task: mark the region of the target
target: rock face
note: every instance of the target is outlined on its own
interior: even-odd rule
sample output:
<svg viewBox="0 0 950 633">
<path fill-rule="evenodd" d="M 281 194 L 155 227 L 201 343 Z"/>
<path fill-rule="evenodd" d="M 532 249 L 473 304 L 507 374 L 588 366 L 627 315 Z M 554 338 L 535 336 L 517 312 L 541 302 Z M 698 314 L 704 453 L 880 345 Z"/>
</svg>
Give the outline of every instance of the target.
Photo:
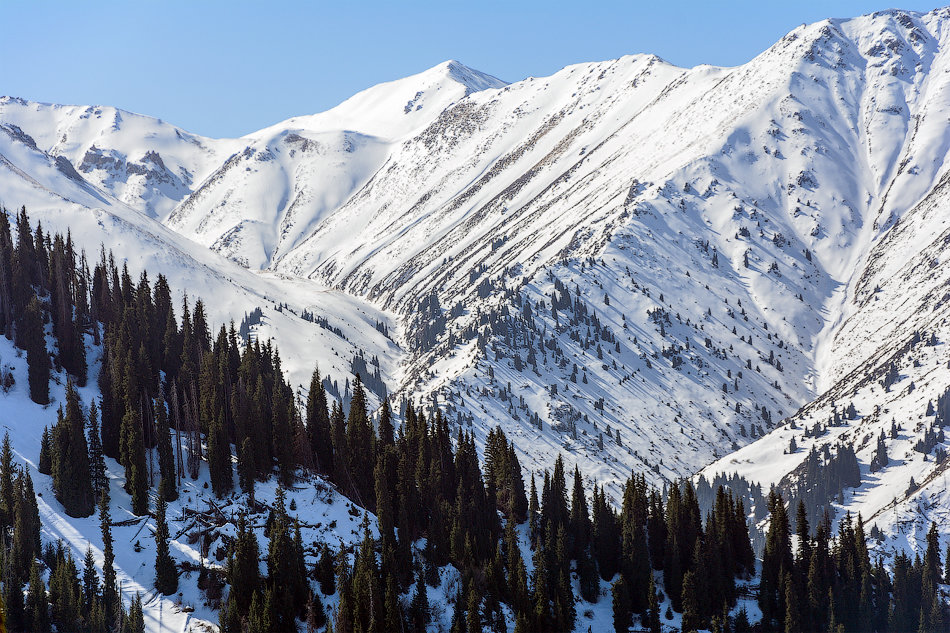
<svg viewBox="0 0 950 633">
<path fill-rule="evenodd" d="M 204 139 L 157 120 L 108 108 L 51 106 L 7 98 L 0 101 L 1 141 L 44 164 L 61 159 L 75 167 L 83 195 L 37 176 L 39 167 L 7 157 L 11 176 L 0 179 L 2 199 L 31 205 L 25 177 L 82 208 L 140 212 L 136 222 L 160 242 L 173 230 L 224 257 L 202 260 L 231 276 L 237 262 L 250 278 L 292 280 L 293 294 L 278 299 L 312 311 L 322 288 L 343 292 L 348 303 L 392 319 L 394 343 L 372 339 L 382 358 L 382 377 L 395 397 L 424 397 L 479 439 L 500 423 L 532 468 L 549 466 L 559 452 L 610 489 L 634 467 L 658 482 L 691 474 L 708 464 L 776 484 L 800 465 L 812 445 L 847 438 L 867 476 L 880 425 L 896 452 L 913 445 L 929 424 L 916 411 L 947 389 L 945 224 L 950 216 L 945 165 L 950 143 L 950 12 L 944 9 L 925 14 L 893 11 L 799 27 L 742 67 L 681 69 L 649 54 L 568 67 L 552 76 L 508 84 L 454 62 L 366 90 L 327 112 L 294 118 L 239 139 Z M 813 438 L 802 431 L 839 414 L 847 401 L 854 401 L 859 415 Z M 356 317 L 356 329 L 381 336 L 375 320 Z M 890 420 L 902 415 L 901 431 L 890 439 Z M 771 432 L 793 414 L 797 425 Z M 798 451 L 782 454 L 793 435 Z"/>
</svg>

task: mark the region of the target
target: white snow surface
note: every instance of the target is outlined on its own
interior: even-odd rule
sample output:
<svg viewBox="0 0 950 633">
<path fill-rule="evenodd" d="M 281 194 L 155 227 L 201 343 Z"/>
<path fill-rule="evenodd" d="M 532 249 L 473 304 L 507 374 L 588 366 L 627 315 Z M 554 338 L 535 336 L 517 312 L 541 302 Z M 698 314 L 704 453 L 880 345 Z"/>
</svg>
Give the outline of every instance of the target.
<svg viewBox="0 0 950 633">
<path fill-rule="evenodd" d="M 501 424 L 529 472 L 549 467 L 558 453 L 619 500 L 620 484 L 634 468 L 658 483 L 698 472 L 738 472 L 767 486 L 794 470 L 812 444 L 843 440 L 855 443 L 865 482 L 839 508 L 859 512 L 893 538 L 880 547 L 915 546 L 925 522 L 950 512 L 941 466 L 910 450 L 923 428 L 926 404 L 950 387 L 947 242 L 950 205 L 946 159 L 950 148 L 950 8 L 924 13 L 893 10 L 847 20 L 831 19 L 798 28 L 742 66 L 678 68 L 650 54 L 572 66 L 550 76 L 509 84 L 454 62 L 368 89 L 327 112 L 296 117 L 238 139 L 205 139 L 155 119 L 109 108 L 45 105 L 14 98 L 0 98 L 0 200 L 13 209 L 22 204 L 48 229 L 71 230 L 75 241 L 93 253 L 102 242 L 136 271 L 164 272 L 173 287 L 204 298 L 215 324 L 262 306 L 265 320 L 254 334 L 276 339 L 293 385 L 306 385 L 315 362 L 342 386 L 356 350 L 377 358 L 391 393 L 441 408 L 482 443 L 489 428 Z M 853 401 L 861 416 L 815 439 L 802 439 L 802 429 Z M 887 443 L 891 462 L 882 472 L 868 472 L 875 437 L 893 418 L 903 431 Z M 551 311 L 555 279 L 598 320 L 571 324 L 569 310 Z M 891 361 L 898 364 L 902 380 L 886 392 L 878 381 Z M 311 310 L 342 330 L 345 339 L 298 316 Z M 439 318 L 419 312 L 437 296 Z M 516 367 L 532 347 L 537 367 Z M 506 332 L 497 325 L 506 318 L 519 324 Z M 911 475 L 921 488 L 905 495 Z M 785 454 L 793 435 L 800 449 Z"/>
</svg>

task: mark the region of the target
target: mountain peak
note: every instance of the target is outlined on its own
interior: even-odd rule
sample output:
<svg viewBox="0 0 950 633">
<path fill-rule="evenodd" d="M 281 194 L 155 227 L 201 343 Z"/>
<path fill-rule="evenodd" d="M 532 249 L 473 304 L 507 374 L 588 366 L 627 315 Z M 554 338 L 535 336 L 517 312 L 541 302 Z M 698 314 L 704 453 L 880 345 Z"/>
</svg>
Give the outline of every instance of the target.
<svg viewBox="0 0 950 633">
<path fill-rule="evenodd" d="M 487 89 L 500 88 L 508 85 L 508 83 L 493 76 L 474 69 L 454 59 L 449 59 L 430 70 L 437 70 L 445 73 L 448 78 L 465 86 L 467 94 Z"/>
<path fill-rule="evenodd" d="M 451 104 L 475 92 L 507 86 L 506 82 L 466 66 L 455 60 L 448 60 L 422 72 L 399 79 L 381 83 L 361 91 L 330 110 L 308 116 L 293 118 L 250 135 L 253 138 L 269 137 L 288 129 L 300 129 L 318 132 L 347 130 L 387 139 L 396 139 L 423 128 Z"/>
</svg>

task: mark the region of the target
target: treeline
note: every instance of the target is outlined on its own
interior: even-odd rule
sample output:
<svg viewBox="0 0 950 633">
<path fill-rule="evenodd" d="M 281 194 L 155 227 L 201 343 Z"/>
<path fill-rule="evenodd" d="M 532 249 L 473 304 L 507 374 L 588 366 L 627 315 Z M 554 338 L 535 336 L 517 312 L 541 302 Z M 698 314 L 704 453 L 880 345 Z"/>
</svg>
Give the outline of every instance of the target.
<svg viewBox="0 0 950 633">
<path fill-rule="evenodd" d="M 201 300 L 182 302 L 179 320 L 167 280 L 142 272 L 137 281 L 103 251 L 91 271 L 83 254 L 76 256 L 70 239 L 31 231 L 25 209 L 17 217 L 17 240 L 0 213 L 0 325 L 27 353 L 31 398 L 48 403 L 49 367 L 60 365 L 70 375 L 56 425 L 44 433 L 38 469 L 52 477 L 55 496 L 71 516 L 90 516 L 98 505 L 105 557 L 100 579 L 90 552 L 80 567 L 64 547 L 40 546 L 38 513 L 29 473 L 14 466 L 8 440 L 0 453 L 0 519 L 5 610 L 8 630 L 143 630 L 141 601 L 124 610 L 116 588 L 105 455 L 123 465 L 133 513 L 155 517 L 155 588 L 165 595 L 177 592 L 178 571 L 169 553 L 165 502 L 177 498 L 182 477 L 197 478 L 205 460 L 213 493 L 224 497 L 237 485 L 253 500 L 256 482 L 275 476 L 282 487 L 267 517 L 264 548 L 244 516 L 230 545 L 226 575 L 230 588 L 219 612 L 223 632 L 333 628 L 336 632 L 425 631 L 433 616 L 427 588 L 441 586 L 446 565 L 457 569 L 451 626 L 453 632 L 506 631 L 510 612 L 517 632 L 573 631 L 578 619 L 578 603 L 600 601 L 603 583 L 609 583 L 615 630 L 625 631 L 636 623 L 656 633 L 675 610 L 682 613 L 682 629 L 750 630 L 745 610 L 732 617 L 741 590 L 737 579 L 750 586 L 756 569 L 744 499 L 760 499 L 761 490 L 702 485 L 701 497 L 688 480 L 656 491 L 637 473 L 627 480 L 619 506 L 596 484 L 590 497 L 579 469 L 569 472 L 560 456 L 549 471 L 526 482 L 513 444 L 499 428 L 488 433 L 481 463 L 473 436 L 460 430 L 454 436 L 442 411 L 427 412 L 408 402 L 397 430 L 387 398 L 373 423 L 360 376 L 356 376 L 347 409 L 328 397 L 319 373 L 314 371 L 306 406 L 299 410 L 282 372 L 280 354 L 268 343 L 241 344 L 235 327 L 221 327 L 213 338 Z M 943 576 L 934 530 L 923 562 L 898 557 L 892 578 L 879 560 L 871 566 L 861 521 L 844 520 L 835 539 L 827 517 L 812 532 L 803 502 L 798 504 L 798 552 L 793 554 L 789 520 L 782 498 L 773 490 L 766 503 L 771 516 L 758 592 L 763 631 L 937 631 L 946 629 L 945 605 L 936 587 Z M 312 565 L 282 490 L 309 473 L 319 474 L 376 517 L 375 531 L 365 518 L 362 542 L 333 551 L 327 543 L 314 544 Z M 84 408 L 76 389 L 87 377 L 84 335 L 103 345 L 98 377 L 102 400 Z M 839 489 L 852 469 L 849 459 L 823 490 Z M 670 604 L 662 611 L 657 577 Z M 813 460 L 817 476 L 831 460 Z M 53 339 L 53 357 L 48 353 L 45 322 Z M 322 604 L 329 595 L 336 604 L 331 615 Z M 149 489 L 156 488 L 157 501 L 150 509 Z M 206 569 L 200 583 L 213 586 Z"/>
<path fill-rule="evenodd" d="M 0 575 L 2 579 L 3 619 L 5 630 L 12 632 L 48 633 L 54 630 L 90 633 L 108 633 L 119 630 L 128 633 L 144 633 L 145 628 L 141 597 L 136 595 L 125 609 L 116 581 L 108 489 L 103 487 L 99 501 L 100 521 L 103 543 L 103 561 L 101 578 L 91 547 L 80 564 L 62 542 L 42 544 L 40 536 L 41 520 L 29 470 L 15 465 L 9 435 L 5 435 L 0 450 Z M 170 593 L 177 591 L 177 571 L 168 554 L 168 532 L 161 504 L 157 514 L 159 529 L 156 539 L 158 555 L 156 587 Z M 75 403 L 75 392 L 70 390 L 70 400 Z"/>
<path fill-rule="evenodd" d="M 86 384 L 87 366 L 83 333 L 96 330 L 92 325 L 95 318 L 89 303 L 89 269 L 84 253 L 77 257 L 71 237 L 58 234 L 52 237 L 44 233 L 41 224 L 32 230 L 25 207 L 15 217 L 16 235 L 14 239 L 9 215 L 5 209 L 0 210 L 0 331 L 26 353 L 29 368 L 28 377 L 30 397 L 39 404 L 49 404 L 49 380 L 51 368 L 65 369 L 81 387 Z M 47 322 L 54 338 L 55 346 L 52 363 L 47 350 L 46 327 Z"/>
<path fill-rule="evenodd" d="M 763 559 L 758 601 L 762 612 L 763 631 L 891 632 L 895 633 L 913 631 L 928 633 L 948 630 L 947 606 L 940 592 L 939 584 L 950 579 L 950 558 L 947 571 L 942 567 L 936 526 L 932 524 L 927 536 L 927 546 L 922 560 L 918 553 L 912 561 L 904 551 L 895 555 L 891 575 L 887 572 L 880 557 L 872 564 L 868 550 L 863 521 L 859 515 L 856 522 L 850 514 L 839 522 L 837 536 L 832 539 L 832 523 L 827 511 L 812 534 L 803 501 L 798 502 L 796 516 L 797 552 L 793 552 L 790 521 L 782 497 L 773 491 L 768 498 L 771 515 Z"/>
<path fill-rule="evenodd" d="M 743 502 L 721 487 L 704 526 L 694 488 L 687 481 L 671 489 L 666 500 L 639 475 L 628 480 L 619 514 L 598 486 L 589 504 L 579 469 L 568 474 L 560 457 L 539 483 L 532 475 L 527 493 L 514 447 L 499 428 L 489 432 L 481 465 L 472 436 L 460 431 L 453 442 L 441 412 L 430 415 L 409 405 L 397 433 L 385 401 L 376 430 L 369 422 L 359 381 L 346 419 L 336 404 L 328 411 L 315 372 L 306 417 L 314 431 L 316 467 L 349 496 L 376 513 L 376 537 L 364 522 L 362 543 L 333 552 L 324 544 L 312 568 L 306 564 L 298 526 L 288 514 L 281 491 L 266 523 L 267 547 L 260 546 L 245 517 L 240 517 L 228 561 L 229 594 L 220 613 L 222 631 L 293 630 L 301 621 L 317 629 L 329 620 L 322 599 L 336 595 L 333 631 L 425 631 L 431 617 L 427 588 L 441 585 L 440 568 L 450 565 L 459 571 L 458 591 L 451 598 L 453 632 L 507 631 L 504 604 L 514 615 L 516 632 L 572 631 L 577 619 L 577 603 L 601 600 L 601 580 L 611 581 L 616 630 L 626 631 L 636 613 L 659 626 L 661 616 L 653 571 L 661 571 L 674 608 L 701 625 L 734 606 L 738 595 L 736 579 L 755 573 Z M 266 550 L 267 575 L 260 575 L 256 562 Z M 522 555 L 526 545 L 532 553 L 531 574 Z M 580 596 L 573 593 L 573 574 L 579 578 Z M 520 542 L 518 534 L 526 532 L 529 543 Z"/>
</svg>

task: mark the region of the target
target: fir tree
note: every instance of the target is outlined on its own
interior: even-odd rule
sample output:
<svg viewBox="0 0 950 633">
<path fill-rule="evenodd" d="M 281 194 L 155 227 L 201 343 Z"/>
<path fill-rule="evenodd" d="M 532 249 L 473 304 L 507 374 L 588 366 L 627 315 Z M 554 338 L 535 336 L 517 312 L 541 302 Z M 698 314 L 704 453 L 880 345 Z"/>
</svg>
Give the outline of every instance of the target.
<svg viewBox="0 0 950 633">
<path fill-rule="evenodd" d="M 84 601 L 83 608 L 83 614 L 87 621 L 91 619 L 93 613 L 99 605 L 100 595 L 100 585 L 94 556 L 91 545 L 88 545 L 84 559 L 82 581 L 82 593 Z"/>
<path fill-rule="evenodd" d="M 35 633 L 48 633 L 51 629 L 46 588 L 39 571 L 39 566 L 35 558 L 30 566 L 29 587 L 25 604 L 25 610 L 28 630 Z"/>
<path fill-rule="evenodd" d="M 103 493 L 108 484 L 103 448 L 101 442 L 100 429 L 98 419 L 98 409 L 94 400 L 90 403 L 89 422 L 89 427 L 87 435 L 91 484 L 94 498 L 96 502 Z"/>
<path fill-rule="evenodd" d="M 381 408 L 378 429 L 378 435 L 381 445 L 386 446 L 391 446 L 394 441 L 394 429 L 392 419 L 392 412 L 387 398 L 383 398 Z"/>
<path fill-rule="evenodd" d="M 170 554 L 169 547 L 169 530 L 166 518 L 167 503 L 164 498 L 160 496 L 156 508 L 156 530 L 154 535 L 156 547 L 155 572 L 155 590 L 164 595 L 172 595 L 178 590 L 178 577 L 176 565 Z"/>
<path fill-rule="evenodd" d="M 237 532 L 228 561 L 227 572 L 228 581 L 230 588 L 229 600 L 235 603 L 237 611 L 242 615 L 246 615 L 253 596 L 260 588 L 259 560 L 260 556 L 258 543 L 253 531 L 247 524 L 246 516 L 243 514 L 238 517 Z"/>
<path fill-rule="evenodd" d="M 25 580 L 29 572 L 31 561 L 40 551 L 40 520 L 31 478 L 27 469 L 19 477 L 17 483 L 17 491 L 15 495 L 13 537 L 12 549 L 8 563 L 18 581 Z"/>
<path fill-rule="evenodd" d="M 245 437 L 240 447 L 237 465 L 239 484 L 242 491 L 248 494 L 253 502 L 255 486 L 254 459 L 253 454 L 252 441 L 250 437 Z"/>
<path fill-rule="evenodd" d="M 41 444 L 38 465 L 38 470 L 41 474 L 52 475 L 52 443 L 48 427 L 45 427 L 41 438 Z"/>
<path fill-rule="evenodd" d="M 118 597 L 116 583 L 116 575 L 114 563 L 113 541 L 111 531 L 111 520 L 109 510 L 109 494 L 104 494 L 100 497 L 99 508 L 99 515 L 103 544 L 103 578 L 102 601 L 104 613 L 111 614 L 117 606 Z"/>
<path fill-rule="evenodd" d="M 128 617 L 125 630 L 129 633 L 145 633 L 144 612 L 142 604 L 141 595 L 137 593 L 129 608 Z"/>
<path fill-rule="evenodd" d="M 0 526 L 5 529 L 13 526 L 14 520 L 14 507 L 16 502 L 14 482 L 15 467 L 13 463 L 13 453 L 9 435 L 6 431 L 0 450 Z M 50 473 L 52 467 L 50 463 Z"/>
<path fill-rule="evenodd" d="M 780 595 L 780 585 L 784 574 L 793 570 L 789 526 L 784 502 L 779 494 L 773 491 L 769 495 L 768 501 L 771 517 L 763 558 L 759 597 L 759 603 L 763 616 L 763 622 L 767 630 L 773 630 L 784 623 L 784 595 Z"/>
<path fill-rule="evenodd" d="M 647 627 L 650 633 L 661 633 L 662 629 L 661 624 L 660 608 L 659 597 L 655 585 L 652 572 L 651 574 L 648 591 L 648 612 Z"/>
<path fill-rule="evenodd" d="M 224 415 L 223 411 L 219 411 L 218 415 L 211 420 L 208 435 L 208 463 L 212 489 L 219 498 L 230 492 L 233 488 L 233 472 L 231 462 L 230 446 L 223 421 Z"/>
<path fill-rule="evenodd" d="M 17 342 L 20 347 L 26 350 L 27 356 L 29 389 L 31 399 L 38 404 L 44 405 L 49 403 L 49 381 L 51 365 L 45 338 L 42 319 L 42 307 L 35 294 L 30 300 L 22 314 L 18 328 Z"/>
<path fill-rule="evenodd" d="M 89 451 L 85 435 L 85 421 L 77 395 L 71 381 L 67 381 L 66 394 L 66 410 L 61 422 L 55 427 L 53 435 L 53 483 L 57 498 L 63 506 L 66 513 L 73 517 L 86 517 L 93 513 L 95 505 L 90 472 Z"/>
<path fill-rule="evenodd" d="M 165 398 L 161 397 L 155 401 L 158 462 L 160 475 L 159 496 L 170 502 L 178 499 L 177 479 L 173 451 L 171 441 L 171 432 L 168 420 Z"/>
<path fill-rule="evenodd" d="M 702 597 L 700 594 L 699 584 L 696 573 L 691 569 L 684 576 L 682 586 L 682 604 L 683 608 L 682 621 L 682 629 L 684 632 L 695 631 L 703 628 L 701 603 Z"/>
<path fill-rule="evenodd" d="M 346 424 L 346 438 L 349 474 L 352 481 L 351 494 L 362 506 L 372 510 L 373 492 L 373 472 L 372 461 L 374 457 L 375 445 L 375 436 L 366 411 L 365 394 L 359 374 L 354 381 L 352 398 Z"/>
<path fill-rule="evenodd" d="M 333 462 L 333 446 L 327 402 L 326 392 L 321 381 L 319 370 L 315 368 L 311 379 L 306 408 L 306 426 L 310 441 L 315 466 L 318 472 L 328 475 L 332 475 L 334 471 Z"/>
<path fill-rule="evenodd" d="M 134 409 L 129 406 L 122 420 L 122 435 L 126 458 L 125 466 L 126 482 L 125 487 L 127 492 L 131 495 L 132 507 L 132 512 L 138 516 L 142 516 L 148 513 L 148 500 L 147 493 L 148 489 L 146 460 L 141 419 Z"/>
<path fill-rule="evenodd" d="M 626 633 L 630 625 L 631 616 L 632 612 L 630 602 L 629 591 L 622 576 L 613 583 L 611 588 L 613 611 L 613 622 L 614 630 L 618 633 Z"/>
<path fill-rule="evenodd" d="M 305 576 L 300 573 L 301 566 L 299 560 L 300 553 L 295 546 L 294 538 L 291 534 L 289 518 L 286 513 L 284 502 L 285 494 L 283 488 L 278 488 L 277 495 L 274 506 L 274 517 L 270 529 L 267 561 L 268 577 L 268 588 L 272 592 L 274 601 L 274 627 L 278 630 L 290 630 L 295 628 L 295 618 L 302 609 L 306 595 Z"/>
<path fill-rule="evenodd" d="M 802 621 L 802 615 L 799 609 L 799 599 L 796 590 L 796 585 L 790 573 L 786 572 L 784 576 L 785 595 L 784 596 L 785 609 L 784 629 L 785 633 L 797 633 L 803 630 Z"/>
</svg>

